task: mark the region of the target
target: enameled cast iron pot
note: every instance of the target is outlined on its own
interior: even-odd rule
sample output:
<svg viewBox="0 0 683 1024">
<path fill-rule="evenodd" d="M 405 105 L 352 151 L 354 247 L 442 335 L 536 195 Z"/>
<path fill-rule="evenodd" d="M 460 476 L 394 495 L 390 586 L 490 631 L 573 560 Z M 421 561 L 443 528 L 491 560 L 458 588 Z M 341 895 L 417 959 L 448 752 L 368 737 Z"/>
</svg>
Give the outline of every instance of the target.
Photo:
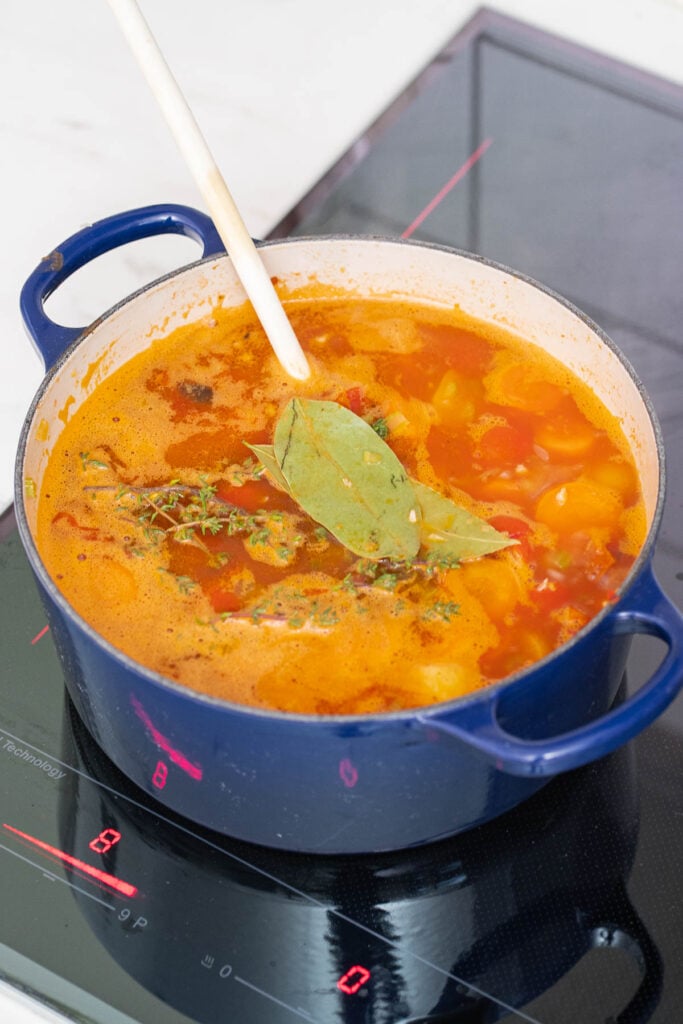
<svg viewBox="0 0 683 1024">
<path fill-rule="evenodd" d="M 480 319 L 497 322 L 544 348 L 577 372 L 620 419 L 632 445 L 644 488 L 649 527 L 646 543 L 615 602 L 565 645 L 534 666 L 472 696 L 416 710 L 356 717 L 317 717 L 256 710 L 204 697 L 145 669 L 106 642 L 74 612 L 47 573 L 34 540 L 36 501 L 45 464 L 62 424 L 104 377 L 140 350 L 183 323 L 206 316 L 217 303 L 241 304 L 245 296 L 210 220 L 189 208 L 161 205 L 116 215 L 76 234 L 40 263 L 23 288 L 21 312 L 49 370 L 26 419 L 17 458 L 16 503 L 20 534 L 41 591 L 71 697 L 90 733 L 123 773 L 166 806 L 214 830 L 246 840 L 285 849 L 331 853 L 371 852 L 419 845 L 494 818 L 533 794 L 549 777 L 598 759 L 634 737 L 663 711 L 682 687 L 683 619 L 656 583 L 650 566 L 665 493 L 662 439 L 649 399 L 629 365 L 600 330 L 560 298 L 510 270 L 443 247 L 368 238 L 304 238 L 264 244 L 261 251 L 270 274 L 294 288 L 310 278 L 361 293 L 391 293 L 459 307 Z M 204 259 L 147 286 L 85 329 L 60 328 L 46 316 L 42 302 L 74 271 L 98 255 L 132 240 L 161 233 L 184 233 L 203 244 Z M 637 632 L 663 639 L 668 653 L 647 683 L 627 700 L 612 706 L 623 674 L 631 638 Z"/>
</svg>

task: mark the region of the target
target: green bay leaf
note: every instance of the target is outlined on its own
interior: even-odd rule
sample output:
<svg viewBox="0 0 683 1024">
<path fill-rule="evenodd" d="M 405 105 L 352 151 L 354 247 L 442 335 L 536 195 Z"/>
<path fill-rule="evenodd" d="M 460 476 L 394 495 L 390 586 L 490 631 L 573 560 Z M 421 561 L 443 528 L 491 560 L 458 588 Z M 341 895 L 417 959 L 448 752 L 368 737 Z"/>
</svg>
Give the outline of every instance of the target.
<svg viewBox="0 0 683 1024">
<path fill-rule="evenodd" d="M 450 499 L 422 483 L 412 481 L 414 490 L 421 509 L 421 544 L 428 554 L 437 560 L 464 560 L 473 559 L 502 549 L 517 543 L 498 531 L 488 523 L 459 506 Z"/>
<path fill-rule="evenodd" d="M 279 487 L 289 494 L 289 486 L 281 470 L 272 445 L 252 445 L 247 442 L 243 442 L 254 454 L 268 473 Z"/>
<path fill-rule="evenodd" d="M 412 484 L 397 456 L 368 423 L 335 402 L 292 398 L 276 424 L 273 447 L 275 458 L 291 495 L 305 511 L 355 554 L 369 559 L 412 559 L 420 548 L 419 507 Z"/>
</svg>

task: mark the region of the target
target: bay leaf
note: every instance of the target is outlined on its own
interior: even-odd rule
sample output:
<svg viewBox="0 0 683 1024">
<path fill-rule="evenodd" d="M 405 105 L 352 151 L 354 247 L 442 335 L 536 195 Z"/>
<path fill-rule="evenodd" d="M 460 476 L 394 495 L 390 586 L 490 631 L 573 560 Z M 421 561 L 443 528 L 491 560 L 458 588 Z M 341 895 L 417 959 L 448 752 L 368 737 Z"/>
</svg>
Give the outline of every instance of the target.
<svg viewBox="0 0 683 1024">
<path fill-rule="evenodd" d="M 413 487 L 400 461 L 383 439 L 361 418 L 335 402 L 292 398 L 276 424 L 273 447 L 276 459 L 291 495 L 305 511 L 355 554 L 365 558 L 412 559 L 420 548 L 419 507 Z"/>
<path fill-rule="evenodd" d="M 464 560 L 473 559 L 496 551 L 517 543 L 498 531 L 487 522 L 464 509 L 447 497 L 420 482 L 412 481 L 415 494 L 420 505 L 421 513 L 420 529 L 422 546 L 428 554 L 439 560 Z"/>
<path fill-rule="evenodd" d="M 243 442 L 255 455 L 265 469 L 280 488 L 289 494 L 289 486 L 281 470 L 275 454 L 273 445 L 263 445 L 259 444 L 253 445 L 247 442 Z"/>
</svg>

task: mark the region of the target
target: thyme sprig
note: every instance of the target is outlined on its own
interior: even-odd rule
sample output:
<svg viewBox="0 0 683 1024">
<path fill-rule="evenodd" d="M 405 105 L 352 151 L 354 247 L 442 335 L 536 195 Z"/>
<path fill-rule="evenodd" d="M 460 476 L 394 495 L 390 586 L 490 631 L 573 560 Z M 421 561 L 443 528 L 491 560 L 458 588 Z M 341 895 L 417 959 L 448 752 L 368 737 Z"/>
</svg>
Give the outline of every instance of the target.
<svg viewBox="0 0 683 1024">
<path fill-rule="evenodd" d="M 452 557 L 437 557 L 429 552 L 426 557 L 407 560 L 381 559 L 377 560 L 363 559 L 356 561 L 339 585 L 342 589 L 353 592 L 367 587 L 394 591 L 402 585 L 407 587 L 418 579 L 435 580 L 441 572 L 459 567 L 459 560 Z"/>
<path fill-rule="evenodd" d="M 204 480 L 199 486 L 189 486 L 175 479 L 159 487 L 145 487 L 121 486 L 117 492 L 118 510 L 128 515 L 141 527 L 148 540 L 153 541 L 168 537 L 180 543 L 190 543 L 209 551 L 202 539 L 208 535 L 214 536 L 223 531 L 229 536 L 240 534 L 247 535 L 255 542 L 263 543 L 269 536 L 274 526 L 285 518 L 282 512 L 261 510 L 251 513 L 219 497 L 215 486 Z"/>
</svg>

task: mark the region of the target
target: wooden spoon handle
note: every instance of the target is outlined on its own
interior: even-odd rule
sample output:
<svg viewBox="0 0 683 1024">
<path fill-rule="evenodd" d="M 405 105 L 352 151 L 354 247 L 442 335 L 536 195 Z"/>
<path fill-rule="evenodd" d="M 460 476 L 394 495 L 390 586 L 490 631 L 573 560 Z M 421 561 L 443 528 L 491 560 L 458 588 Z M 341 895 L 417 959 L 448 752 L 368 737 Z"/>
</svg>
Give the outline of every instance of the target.
<svg viewBox="0 0 683 1024">
<path fill-rule="evenodd" d="M 306 380 L 310 372 L 307 361 L 259 254 L 191 110 L 149 28 L 135 0 L 109 0 L 110 5 L 163 113 L 184 158 L 205 201 L 238 275 L 266 333 L 275 354 L 285 371 L 295 379 Z"/>
</svg>

